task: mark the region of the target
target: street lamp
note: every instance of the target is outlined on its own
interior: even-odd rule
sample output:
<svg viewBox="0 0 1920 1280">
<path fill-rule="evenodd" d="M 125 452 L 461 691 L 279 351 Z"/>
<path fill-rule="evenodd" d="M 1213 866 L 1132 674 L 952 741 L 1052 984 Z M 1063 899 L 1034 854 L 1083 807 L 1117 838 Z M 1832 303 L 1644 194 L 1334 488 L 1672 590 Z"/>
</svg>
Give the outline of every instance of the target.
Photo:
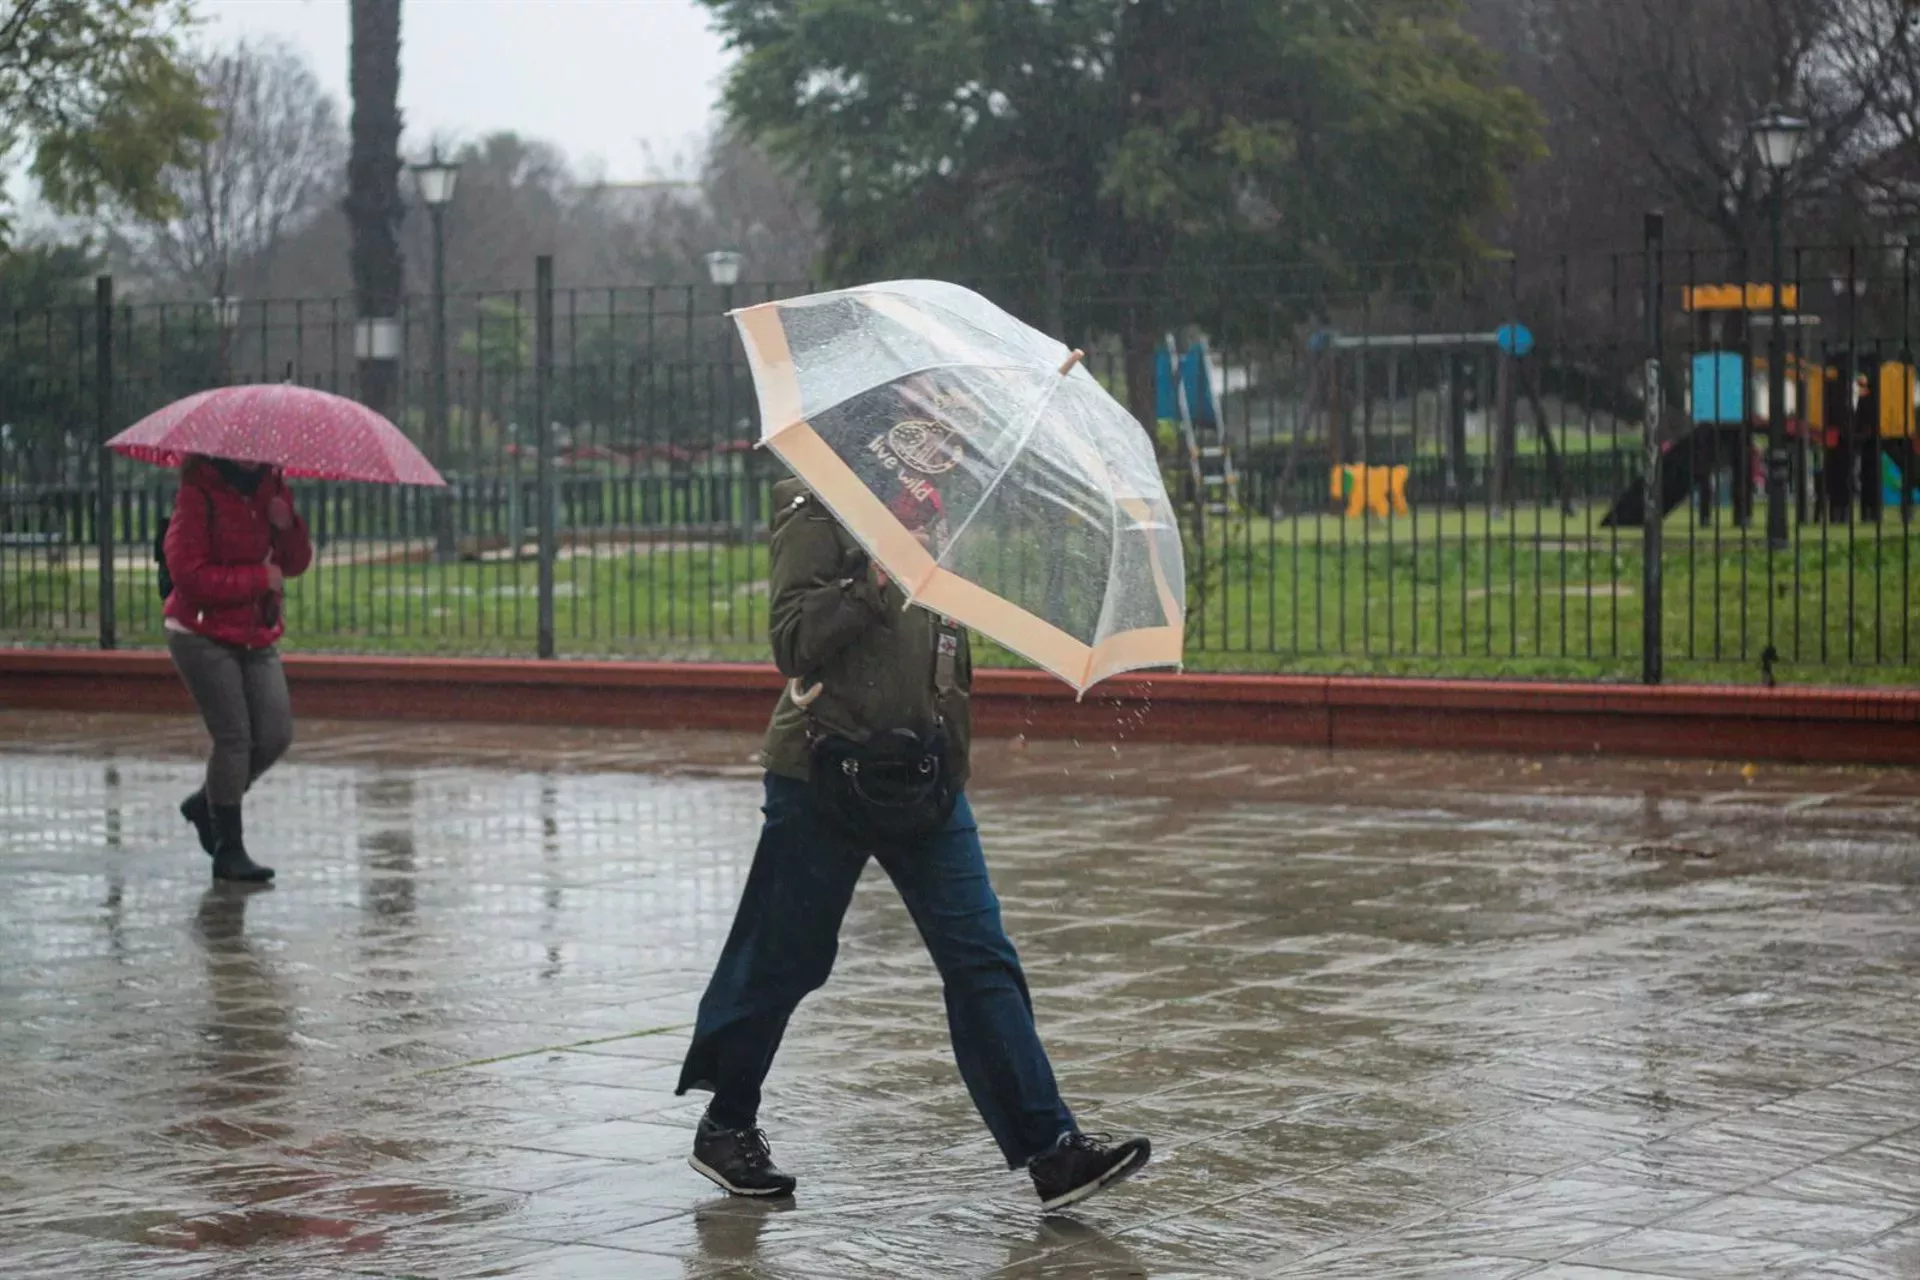
<svg viewBox="0 0 1920 1280">
<path fill-rule="evenodd" d="M 710 281 L 722 290 L 722 340 L 723 348 L 722 373 L 724 388 L 721 408 L 723 413 L 728 444 L 733 443 L 735 429 L 735 389 L 734 340 L 724 317 L 733 309 L 734 293 L 744 258 L 740 252 L 729 249 L 719 249 L 706 254 L 705 259 Z M 754 488 L 748 484 L 742 518 L 757 520 Z"/>
<path fill-rule="evenodd" d="M 459 170 L 458 163 L 443 160 L 436 145 L 426 162 L 412 166 L 421 199 L 429 208 L 433 242 L 433 302 L 432 399 L 428 429 L 428 454 L 435 466 L 444 470 L 448 431 L 448 358 L 446 312 L 444 209 L 453 197 Z M 435 558 L 444 563 L 455 556 L 455 543 L 448 494 L 442 492 L 434 497 Z"/>
<path fill-rule="evenodd" d="M 1771 225 L 1772 241 L 1771 328 L 1769 342 L 1769 428 L 1767 458 L 1768 540 L 1770 550 L 1786 550 L 1789 540 L 1786 494 L 1789 464 L 1785 439 L 1785 344 L 1783 306 L 1783 242 L 1784 190 L 1788 172 L 1800 160 L 1808 130 L 1807 121 L 1784 114 L 1777 106 L 1751 125 L 1753 141 L 1761 161 L 1772 175 Z"/>
<path fill-rule="evenodd" d="M 733 250 L 723 249 L 710 252 L 704 257 L 711 283 L 729 291 L 737 283 L 745 255 Z"/>
<path fill-rule="evenodd" d="M 452 199 L 457 181 L 459 163 L 443 160 L 436 146 L 427 161 L 413 166 L 422 199 L 430 208 L 442 208 Z"/>
</svg>

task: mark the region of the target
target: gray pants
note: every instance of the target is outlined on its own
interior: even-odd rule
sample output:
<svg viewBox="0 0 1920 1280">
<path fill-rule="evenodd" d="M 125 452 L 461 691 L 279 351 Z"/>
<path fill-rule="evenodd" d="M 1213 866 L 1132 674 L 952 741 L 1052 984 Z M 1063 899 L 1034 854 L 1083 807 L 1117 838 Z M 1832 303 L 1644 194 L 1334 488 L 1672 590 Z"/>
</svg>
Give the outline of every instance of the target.
<svg viewBox="0 0 1920 1280">
<path fill-rule="evenodd" d="M 269 769 L 291 745 L 293 732 L 289 693 L 279 655 L 274 648 L 251 650 L 228 645 L 196 635 L 168 632 L 168 651 L 195 701 L 214 743 L 206 774 L 205 793 L 210 804 L 238 805 L 252 782 Z"/>
</svg>

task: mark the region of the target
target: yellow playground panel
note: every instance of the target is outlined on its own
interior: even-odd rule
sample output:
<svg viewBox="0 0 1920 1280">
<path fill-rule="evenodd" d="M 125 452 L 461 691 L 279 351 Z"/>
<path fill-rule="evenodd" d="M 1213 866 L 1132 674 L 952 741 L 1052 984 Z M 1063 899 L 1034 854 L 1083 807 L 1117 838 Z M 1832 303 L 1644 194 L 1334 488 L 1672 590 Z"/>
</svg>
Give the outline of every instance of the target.
<svg viewBox="0 0 1920 1280">
<path fill-rule="evenodd" d="M 1750 333 L 1748 317 L 1760 318 L 1774 306 L 1774 287 L 1767 283 L 1690 285 L 1682 290 L 1682 309 L 1696 317 L 1694 370 L 1687 394 L 1689 413 L 1700 422 L 1764 424 L 1768 418 L 1768 366 L 1764 350 L 1757 350 L 1746 360 L 1739 349 L 1750 340 L 1761 347 L 1765 340 Z M 1784 316 L 1790 326 L 1784 414 L 1817 429 L 1827 426 L 1827 389 L 1842 371 L 1807 352 L 1813 317 Z M 1916 370 L 1910 363 L 1890 360 L 1879 365 L 1876 382 L 1878 431 L 1882 439 L 1905 439 L 1916 435 Z M 1797 313 L 1802 299 L 1799 285 L 1783 284 L 1779 301 L 1784 312 Z M 1867 389 L 1866 374 L 1847 402 L 1857 406 Z M 1751 380 L 1750 397 L 1740 384 Z"/>
<path fill-rule="evenodd" d="M 1804 420 L 1811 428 L 1824 428 L 1826 417 L 1826 385 L 1829 380 L 1838 377 L 1838 371 L 1824 366 L 1818 361 L 1789 354 L 1786 361 L 1785 412 L 1788 421 Z M 1756 356 L 1751 360 L 1753 420 L 1756 426 L 1767 423 L 1770 392 L 1769 365 L 1765 356 Z M 1691 389 L 1688 399 L 1691 408 Z"/>
<path fill-rule="evenodd" d="M 1773 303 L 1772 285 L 1748 283 L 1744 288 L 1734 284 L 1716 284 L 1692 286 L 1683 289 L 1683 310 L 1690 312 L 1762 312 L 1771 310 Z M 1783 310 L 1798 311 L 1800 297 L 1799 286 L 1788 284 L 1782 289 L 1781 302 Z"/>
<path fill-rule="evenodd" d="M 1889 361 L 1879 369 L 1879 433 L 1882 438 L 1899 439 L 1915 435 L 1916 371 L 1912 365 Z"/>
<path fill-rule="evenodd" d="M 1347 501 L 1345 516 L 1350 519 L 1360 518 L 1369 513 L 1379 517 L 1408 514 L 1409 506 L 1406 496 L 1409 467 L 1405 465 L 1385 466 L 1370 466 L 1362 464 L 1346 464 L 1330 469 L 1330 497 L 1336 501 Z"/>
</svg>

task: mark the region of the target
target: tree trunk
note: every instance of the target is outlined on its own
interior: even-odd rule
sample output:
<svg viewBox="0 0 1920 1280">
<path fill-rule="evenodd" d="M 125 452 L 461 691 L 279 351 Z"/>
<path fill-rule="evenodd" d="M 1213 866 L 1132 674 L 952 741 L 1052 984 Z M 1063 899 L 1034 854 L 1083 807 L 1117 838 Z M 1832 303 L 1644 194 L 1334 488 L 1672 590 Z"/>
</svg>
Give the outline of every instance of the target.
<svg viewBox="0 0 1920 1280">
<path fill-rule="evenodd" d="M 1127 407 L 1154 444 L 1157 455 L 1161 449 L 1157 427 L 1157 391 L 1155 367 L 1156 347 L 1160 339 L 1146 326 L 1136 326 L 1123 337 L 1123 358 L 1127 392 Z"/>
<path fill-rule="evenodd" d="M 346 211 L 351 233 L 351 265 L 359 319 L 398 317 L 405 274 L 398 232 L 404 211 L 399 192 L 401 119 L 398 104 L 401 0 L 351 0 L 351 84 L 353 104 Z M 390 416 L 398 399 L 399 367 L 395 360 L 364 359 L 359 362 L 361 400 L 369 406 Z"/>
</svg>

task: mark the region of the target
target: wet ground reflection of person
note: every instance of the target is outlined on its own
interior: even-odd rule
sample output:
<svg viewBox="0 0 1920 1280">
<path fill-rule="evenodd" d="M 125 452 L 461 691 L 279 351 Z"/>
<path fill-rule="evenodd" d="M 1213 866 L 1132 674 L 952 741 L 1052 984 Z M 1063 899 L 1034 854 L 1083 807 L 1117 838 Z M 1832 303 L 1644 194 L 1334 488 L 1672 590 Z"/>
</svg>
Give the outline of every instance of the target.
<svg viewBox="0 0 1920 1280">
<path fill-rule="evenodd" d="M 250 885 L 216 881 L 201 897 L 190 930 L 202 953 L 206 967 L 208 1007 L 199 1040 L 203 1050 L 194 1091 L 212 1109 L 254 1107 L 274 1101 L 292 1088 L 295 1074 L 295 1047 L 291 1031 L 292 1001 L 274 968 L 246 933 L 246 914 L 251 900 L 272 891 Z"/>
<path fill-rule="evenodd" d="M 1083 1219 L 1054 1214 L 1041 1218 L 1030 1241 L 1010 1244 L 1004 1272 L 1012 1274 L 1142 1278 L 1150 1276 L 1149 1268 L 1119 1241 Z"/>
<path fill-rule="evenodd" d="M 760 1200 L 734 1198 L 700 1206 L 694 1213 L 695 1230 L 700 1247 L 700 1264 L 723 1262 L 746 1268 L 760 1259 L 763 1233 L 771 1218 L 794 1210 L 794 1201 L 786 1199 Z"/>
</svg>

